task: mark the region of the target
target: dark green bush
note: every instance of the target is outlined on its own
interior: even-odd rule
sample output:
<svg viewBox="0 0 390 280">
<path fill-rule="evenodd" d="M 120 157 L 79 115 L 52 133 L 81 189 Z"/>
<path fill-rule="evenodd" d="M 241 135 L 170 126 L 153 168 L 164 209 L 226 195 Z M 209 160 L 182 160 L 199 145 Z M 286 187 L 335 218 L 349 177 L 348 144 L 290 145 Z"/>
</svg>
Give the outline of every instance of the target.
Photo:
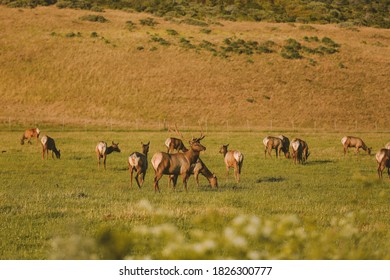
<svg viewBox="0 0 390 280">
<path fill-rule="evenodd" d="M 97 22 L 104 23 L 109 21 L 104 17 L 100 15 L 94 15 L 90 14 L 92 15 L 85 15 L 81 17 L 80 16 L 80 20 L 86 21 Z"/>
<path fill-rule="evenodd" d="M 139 20 L 140 24 L 144 26 L 154 26 L 158 24 L 158 22 L 154 19 L 150 17 L 147 18 Z"/>
</svg>

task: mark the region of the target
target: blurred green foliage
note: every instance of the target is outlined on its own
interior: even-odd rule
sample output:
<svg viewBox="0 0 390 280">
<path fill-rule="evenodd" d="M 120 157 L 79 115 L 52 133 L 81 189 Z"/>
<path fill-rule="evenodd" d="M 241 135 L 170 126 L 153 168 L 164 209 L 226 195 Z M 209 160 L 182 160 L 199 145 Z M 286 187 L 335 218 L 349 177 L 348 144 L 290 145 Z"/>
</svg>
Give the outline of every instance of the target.
<svg viewBox="0 0 390 280">
<path fill-rule="evenodd" d="M 129 9 L 140 12 L 147 12 L 157 16 L 176 17 L 183 17 L 201 20 L 207 17 L 215 17 L 227 20 L 240 20 L 286 22 L 317 23 L 340 23 L 347 22 L 354 25 L 379 27 L 384 28 L 390 28 L 390 21 L 389 16 L 390 2 L 387 0 L 319 0 L 315 1 L 305 0 L 172 0 L 135 0 L 131 1 L 125 0 L 58 0 L 0 0 L 0 4 L 7 5 L 11 7 L 35 7 L 39 5 L 51 5 L 55 4 L 60 8 L 70 8 L 85 9 L 97 11 L 101 11 L 105 8 L 118 9 Z"/>
</svg>

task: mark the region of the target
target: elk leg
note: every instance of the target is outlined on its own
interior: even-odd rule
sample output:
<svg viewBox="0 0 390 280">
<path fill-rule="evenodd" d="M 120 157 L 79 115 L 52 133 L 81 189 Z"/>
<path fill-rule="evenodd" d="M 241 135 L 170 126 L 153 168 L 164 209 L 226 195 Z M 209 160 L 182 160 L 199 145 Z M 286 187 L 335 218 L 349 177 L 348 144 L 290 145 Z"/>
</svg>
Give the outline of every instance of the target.
<svg viewBox="0 0 390 280">
<path fill-rule="evenodd" d="M 199 189 L 199 172 L 194 172 L 194 176 L 196 180 L 197 186 Z"/>
<path fill-rule="evenodd" d="M 130 186 L 132 189 L 133 177 L 133 169 L 131 165 L 129 163 L 130 180 L 131 178 L 130 183 L 131 183 Z"/>
<path fill-rule="evenodd" d="M 135 179 L 140 190 L 141 186 L 139 180 L 139 175 L 140 175 L 139 171 L 137 171 L 135 177 Z"/>
<path fill-rule="evenodd" d="M 183 184 L 186 192 L 188 192 L 187 185 L 187 184 L 189 177 L 189 172 L 187 172 L 183 174 Z"/>
<path fill-rule="evenodd" d="M 104 169 L 106 170 L 106 155 L 104 155 L 103 158 Z"/>
<path fill-rule="evenodd" d="M 156 193 L 157 191 L 160 192 L 160 190 L 158 184 L 158 183 L 162 176 L 162 174 L 156 174 L 154 180 L 154 189 Z"/>
</svg>

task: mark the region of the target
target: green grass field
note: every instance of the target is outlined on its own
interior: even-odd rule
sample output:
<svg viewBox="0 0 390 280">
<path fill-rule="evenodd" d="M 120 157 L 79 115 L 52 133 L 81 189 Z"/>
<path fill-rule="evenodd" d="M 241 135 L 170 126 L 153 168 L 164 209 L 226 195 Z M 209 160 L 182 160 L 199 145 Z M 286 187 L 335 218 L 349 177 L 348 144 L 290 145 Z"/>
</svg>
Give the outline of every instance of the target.
<svg viewBox="0 0 390 280">
<path fill-rule="evenodd" d="M 130 152 L 140 150 L 141 142 L 151 141 L 148 161 L 156 151 L 166 150 L 163 144 L 169 133 L 161 131 L 143 132 L 119 131 L 69 131 L 53 130 L 48 134 L 54 138 L 61 153 L 61 159 L 41 160 L 41 144 L 18 144 L 23 130 L 11 131 L 3 129 L 1 133 L 0 175 L 0 259 L 7 259 L 193 259 L 389 259 L 390 208 L 390 180 L 377 181 L 375 155 L 369 156 L 363 152 L 357 156 L 351 151 L 344 159 L 340 140 L 344 135 L 340 133 L 314 133 L 282 132 L 290 138 L 300 137 L 308 143 L 311 153 L 307 165 L 295 165 L 288 159 L 264 159 L 262 139 L 268 135 L 276 135 L 280 132 L 209 132 L 202 142 L 208 149 L 200 156 L 219 179 L 219 190 L 211 189 L 204 177 L 200 176 L 201 186 L 197 187 L 194 178 L 190 177 L 188 194 L 184 191 L 180 179 L 176 192 L 168 188 L 166 175 L 160 181 L 161 194 L 153 191 L 154 171 L 149 167 L 144 186 L 140 191 L 135 184 L 131 190 L 127 159 Z M 226 179 L 222 155 L 218 153 L 221 144 L 230 143 L 230 148 L 240 150 L 245 157 L 240 184 L 235 184 L 232 170 Z M 98 170 L 94 149 L 99 140 L 118 142 L 122 152 L 108 155 L 107 170 Z M 373 154 L 389 140 L 385 133 L 359 133 L 367 144 L 373 147 Z"/>
</svg>

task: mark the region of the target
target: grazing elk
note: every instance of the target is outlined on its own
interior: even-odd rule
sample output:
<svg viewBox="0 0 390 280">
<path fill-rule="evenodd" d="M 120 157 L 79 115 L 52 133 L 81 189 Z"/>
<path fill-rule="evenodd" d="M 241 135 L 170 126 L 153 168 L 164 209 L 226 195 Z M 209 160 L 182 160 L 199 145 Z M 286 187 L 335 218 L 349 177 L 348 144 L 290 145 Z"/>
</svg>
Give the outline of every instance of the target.
<svg viewBox="0 0 390 280">
<path fill-rule="evenodd" d="M 143 144 L 141 141 L 142 149 L 142 153 L 136 152 L 131 153 L 128 159 L 128 164 L 130 173 L 131 181 L 131 188 L 132 186 L 133 178 L 133 174 L 134 170 L 136 172 L 135 179 L 138 186 L 140 189 L 143 184 L 148 166 L 147 157 L 149 150 L 150 140 L 147 144 Z M 138 178 L 140 178 L 140 182 Z"/>
<path fill-rule="evenodd" d="M 23 145 L 24 145 L 24 141 L 27 140 L 29 144 L 33 144 L 31 142 L 31 138 L 36 138 L 38 143 L 40 132 L 39 128 L 30 128 L 25 131 L 21 139 L 20 144 Z"/>
<path fill-rule="evenodd" d="M 173 175 L 174 186 L 177 180 L 177 176 L 182 175 L 184 188 L 187 192 L 187 183 L 190 173 L 191 165 L 197 162 L 201 151 L 205 151 L 207 147 L 205 147 L 199 143 L 200 139 L 199 141 L 189 141 L 190 149 L 182 153 L 168 154 L 170 153 L 160 152 L 154 154 L 151 160 L 152 165 L 155 171 L 154 186 L 155 192 L 160 191 L 158 184 L 159 181 L 163 175 Z M 204 139 L 204 136 L 200 138 Z"/>
<path fill-rule="evenodd" d="M 377 172 L 380 179 L 382 178 L 382 174 L 384 169 L 387 167 L 388 171 L 389 179 L 390 177 L 390 149 L 384 148 L 381 149 L 381 150 L 376 153 L 375 157 L 378 164 Z"/>
<path fill-rule="evenodd" d="M 297 138 L 294 138 L 291 142 L 290 146 L 291 146 L 292 153 L 292 157 L 295 164 L 297 163 L 301 163 L 304 164 L 307 160 L 308 156 L 309 158 L 310 152 L 307 143 L 301 139 Z"/>
<path fill-rule="evenodd" d="M 362 148 L 365 152 L 366 150 L 369 155 L 371 154 L 372 147 L 367 147 L 366 145 L 361 138 L 350 136 L 346 136 L 341 139 L 341 140 L 344 150 L 344 154 L 345 156 L 347 152 L 349 147 L 355 147 L 355 153 L 357 154 L 359 153 L 359 149 Z"/>
<path fill-rule="evenodd" d="M 118 146 L 120 144 L 118 143 L 114 143 L 112 140 L 112 145 L 108 147 L 107 148 L 107 143 L 103 141 L 102 141 L 98 143 L 95 150 L 97 155 L 98 163 L 98 168 L 100 168 L 100 159 L 103 158 L 104 169 L 106 169 L 106 159 L 107 155 L 112 153 L 113 152 L 121 152 Z"/>
<path fill-rule="evenodd" d="M 234 174 L 237 184 L 240 180 L 240 176 L 244 158 L 243 154 L 239 151 L 233 150 L 228 151 L 228 148 L 229 144 L 221 146 L 219 153 L 223 154 L 226 167 L 226 177 L 228 177 L 229 169 L 230 168 L 234 168 Z"/>
<path fill-rule="evenodd" d="M 57 150 L 54 139 L 46 135 L 45 135 L 41 137 L 42 151 L 42 159 L 44 159 L 45 151 L 46 153 L 46 157 L 48 160 L 48 151 L 51 150 L 52 152 L 52 158 L 54 158 L 53 152 L 59 160 L 61 155 L 60 150 Z"/>
<path fill-rule="evenodd" d="M 190 170 L 190 174 L 193 174 L 196 180 L 197 185 L 199 188 L 199 174 L 201 174 L 207 179 L 209 183 L 212 188 L 218 188 L 218 184 L 216 175 L 210 171 L 204 163 L 199 157 L 197 161 L 195 164 L 192 164 Z M 170 180 L 169 184 L 172 180 L 175 188 L 176 184 L 174 175 L 170 175 Z M 177 176 L 176 179 L 177 181 Z"/>
<path fill-rule="evenodd" d="M 275 149 L 277 159 L 279 156 L 281 151 L 283 152 L 286 158 L 290 158 L 290 154 L 289 149 L 290 142 L 288 138 L 282 135 L 276 137 L 270 136 L 268 136 L 263 139 L 263 143 L 265 147 L 264 153 L 266 158 L 267 152 L 272 159 L 271 153 L 272 149 Z"/>
</svg>

